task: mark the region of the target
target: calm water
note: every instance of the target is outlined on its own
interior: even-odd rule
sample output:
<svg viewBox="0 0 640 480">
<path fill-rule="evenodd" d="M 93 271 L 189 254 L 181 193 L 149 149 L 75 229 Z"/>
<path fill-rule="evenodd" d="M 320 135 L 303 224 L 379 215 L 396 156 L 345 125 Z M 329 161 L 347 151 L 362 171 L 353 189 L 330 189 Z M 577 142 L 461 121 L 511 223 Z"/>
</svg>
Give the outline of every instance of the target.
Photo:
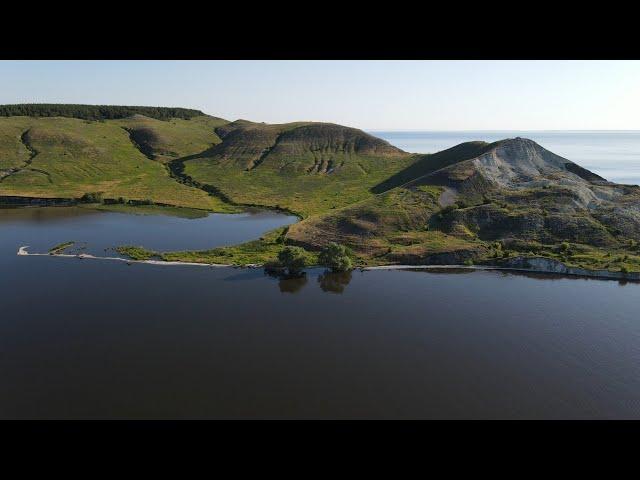
<svg viewBox="0 0 640 480">
<path fill-rule="evenodd" d="M 384 132 L 379 131 L 371 133 L 406 151 L 418 153 L 433 153 L 467 141 L 482 140 L 489 142 L 518 136 L 532 139 L 550 151 L 573 161 L 611 181 L 629 184 L 640 184 L 640 131 L 470 131 L 448 132 Z"/>
<path fill-rule="evenodd" d="M 0 210 L 0 418 L 640 418 L 640 322 L 636 311 L 640 301 L 640 285 L 612 281 L 518 276 L 491 272 L 433 273 L 422 271 L 372 271 L 333 276 L 314 269 L 303 279 L 277 280 L 256 269 L 157 266 L 44 257 L 17 257 L 17 247 L 26 243 L 44 249 L 57 242 L 83 239 L 96 250 L 113 244 L 147 242 L 157 249 L 201 247 L 205 235 L 207 246 L 256 237 L 275 224 L 287 224 L 291 218 L 269 215 L 189 220 L 57 209 Z M 233 223 L 238 233 L 222 232 Z"/>
</svg>

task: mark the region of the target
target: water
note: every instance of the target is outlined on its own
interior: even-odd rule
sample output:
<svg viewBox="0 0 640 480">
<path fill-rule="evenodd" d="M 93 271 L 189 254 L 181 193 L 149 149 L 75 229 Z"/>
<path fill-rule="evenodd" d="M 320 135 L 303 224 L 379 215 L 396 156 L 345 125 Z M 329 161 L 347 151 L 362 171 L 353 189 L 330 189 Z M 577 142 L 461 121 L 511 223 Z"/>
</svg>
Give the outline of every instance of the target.
<svg viewBox="0 0 640 480">
<path fill-rule="evenodd" d="M 463 142 L 478 140 L 490 142 L 518 136 L 534 140 L 545 148 L 561 156 L 571 160 L 613 182 L 628 184 L 640 184 L 640 131 L 469 131 L 435 132 L 387 132 L 377 131 L 371 133 L 406 151 L 414 153 L 432 153 L 449 148 Z"/>
<path fill-rule="evenodd" d="M 67 241 L 76 241 L 76 246 L 69 250 L 77 252 L 79 247 L 86 253 L 105 256 L 105 250 L 122 245 L 136 245 L 159 251 L 204 249 L 235 244 L 258 238 L 262 233 L 298 221 L 297 217 L 266 211 L 257 211 L 238 214 L 209 214 L 201 218 L 192 219 L 166 215 L 133 215 L 117 212 L 107 212 L 79 207 L 46 207 L 42 208 L 18 208 L 0 209 L 0 227 L 7 247 L 15 247 L 15 242 L 12 246 L 9 239 L 20 244 L 29 246 L 29 252 L 47 252 L 49 248 Z M 109 256 L 115 256 L 111 250 Z"/>
<path fill-rule="evenodd" d="M 44 257 L 17 257 L 18 245 L 29 244 L 44 249 L 57 242 L 81 238 L 98 250 L 105 245 L 154 241 L 153 248 L 198 247 L 206 236 L 207 246 L 256 237 L 276 223 L 286 224 L 290 218 L 254 216 L 188 220 L 169 217 L 144 217 L 59 209 L 0 210 L 0 418 L 640 418 L 640 323 L 637 318 L 640 285 L 603 280 L 514 275 L 494 272 L 356 271 L 350 274 L 328 275 L 314 268 L 302 279 L 280 280 L 255 269 L 175 267 Z M 229 226 L 243 224 L 244 234 L 224 232 Z"/>
</svg>

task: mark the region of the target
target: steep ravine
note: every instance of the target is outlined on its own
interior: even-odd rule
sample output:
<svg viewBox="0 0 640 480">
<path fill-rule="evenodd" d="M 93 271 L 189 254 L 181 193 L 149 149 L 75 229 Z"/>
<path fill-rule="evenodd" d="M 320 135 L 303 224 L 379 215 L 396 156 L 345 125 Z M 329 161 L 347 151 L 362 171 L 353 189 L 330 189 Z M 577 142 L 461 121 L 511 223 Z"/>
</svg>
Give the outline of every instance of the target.
<svg viewBox="0 0 640 480">
<path fill-rule="evenodd" d="M 200 189 L 230 205 L 241 208 L 257 208 L 270 210 L 292 215 L 303 218 L 302 214 L 284 208 L 267 205 L 242 203 L 236 202 L 215 186 L 208 184 L 201 183 L 185 173 L 184 172 L 184 162 L 193 158 L 198 158 L 198 155 L 191 155 L 191 156 L 179 158 L 171 161 L 165 164 L 170 176 L 178 182 L 191 187 Z"/>
<path fill-rule="evenodd" d="M 4 175 L 0 176 L 0 183 L 10 176 L 24 170 L 29 170 L 37 172 L 45 175 L 50 183 L 52 183 L 49 173 L 43 170 L 32 168 L 31 169 L 31 165 L 34 159 L 39 153 L 31 144 L 29 140 L 29 136 L 30 128 L 21 134 L 20 139 L 21 142 L 25 148 L 29 153 L 29 157 L 22 166 L 9 169 Z"/>
</svg>

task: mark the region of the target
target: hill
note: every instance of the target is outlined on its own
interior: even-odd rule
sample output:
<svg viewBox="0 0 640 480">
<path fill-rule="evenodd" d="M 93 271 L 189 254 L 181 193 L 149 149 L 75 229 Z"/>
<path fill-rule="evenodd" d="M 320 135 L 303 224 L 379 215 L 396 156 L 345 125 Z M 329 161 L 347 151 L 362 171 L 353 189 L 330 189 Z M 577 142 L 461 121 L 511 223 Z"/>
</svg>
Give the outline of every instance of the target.
<svg viewBox="0 0 640 480">
<path fill-rule="evenodd" d="M 377 263 L 461 263 L 465 261 L 495 261 L 517 255 L 543 255 L 590 268 L 640 268 L 637 240 L 640 235 L 640 187 L 613 184 L 568 160 L 553 154 L 531 140 L 516 138 L 478 147 L 482 153 L 474 158 L 454 161 L 444 167 L 422 175 L 428 168 L 418 168 L 420 160 L 406 170 L 414 170 L 416 178 L 402 177 L 402 184 L 370 199 L 291 226 L 287 240 L 314 250 L 331 241 L 347 244 L 366 258 Z"/>
<path fill-rule="evenodd" d="M 212 129 L 227 121 L 212 117 L 200 115 L 187 120 L 179 118 L 160 120 L 138 115 L 126 118 L 100 121 L 61 117 L 0 117 L 0 196 L 10 196 L 78 198 L 87 193 L 100 192 L 104 198 L 120 198 L 223 211 L 238 210 L 199 189 L 176 182 L 163 162 L 169 159 L 197 153 L 221 141 Z"/>
<path fill-rule="evenodd" d="M 294 211 L 306 216 L 336 208 L 370 197 L 370 188 L 412 163 L 415 157 L 389 144 L 360 130 L 333 124 L 309 122 L 301 122 L 277 125 L 261 124 L 242 120 L 218 127 L 216 131 L 222 142 L 211 149 L 182 163 L 184 174 L 201 184 L 212 185 L 227 197 L 238 203 L 277 206 Z"/>
</svg>

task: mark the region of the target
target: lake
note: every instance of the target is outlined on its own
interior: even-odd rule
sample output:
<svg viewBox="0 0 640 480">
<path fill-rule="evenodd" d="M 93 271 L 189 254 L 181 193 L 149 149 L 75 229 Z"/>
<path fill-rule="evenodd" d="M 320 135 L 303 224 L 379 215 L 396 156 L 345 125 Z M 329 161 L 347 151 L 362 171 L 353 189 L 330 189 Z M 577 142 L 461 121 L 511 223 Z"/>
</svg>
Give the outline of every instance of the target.
<svg viewBox="0 0 640 480">
<path fill-rule="evenodd" d="M 454 131 L 446 132 L 424 131 L 397 131 L 393 132 L 373 131 L 371 133 L 406 151 L 414 153 L 434 153 L 464 142 L 478 140 L 490 142 L 519 136 L 533 140 L 554 153 L 573 161 L 613 182 L 631 184 L 640 184 L 640 131 Z"/>
<path fill-rule="evenodd" d="M 312 268 L 303 279 L 278 280 L 257 269 L 174 267 L 48 257 L 17 257 L 18 246 L 30 244 L 30 251 L 45 251 L 54 244 L 77 239 L 90 252 L 105 254 L 103 249 L 124 243 L 142 244 L 159 250 L 212 247 L 259 237 L 265 231 L 295 221 L 292 217 L 266 212 L 233 216 L 212 215 L 194 219 L 101 212 L 78 208 L 0 209 L 0 419 L 124 418 L 128 419 L 249 418 L 640 418 L 640 324 L 637 313 L 640 302 L 640 285 L 607 280 L 517 275 L 497 272 L 371 271 L 334 275 Z"/>
</svg>

